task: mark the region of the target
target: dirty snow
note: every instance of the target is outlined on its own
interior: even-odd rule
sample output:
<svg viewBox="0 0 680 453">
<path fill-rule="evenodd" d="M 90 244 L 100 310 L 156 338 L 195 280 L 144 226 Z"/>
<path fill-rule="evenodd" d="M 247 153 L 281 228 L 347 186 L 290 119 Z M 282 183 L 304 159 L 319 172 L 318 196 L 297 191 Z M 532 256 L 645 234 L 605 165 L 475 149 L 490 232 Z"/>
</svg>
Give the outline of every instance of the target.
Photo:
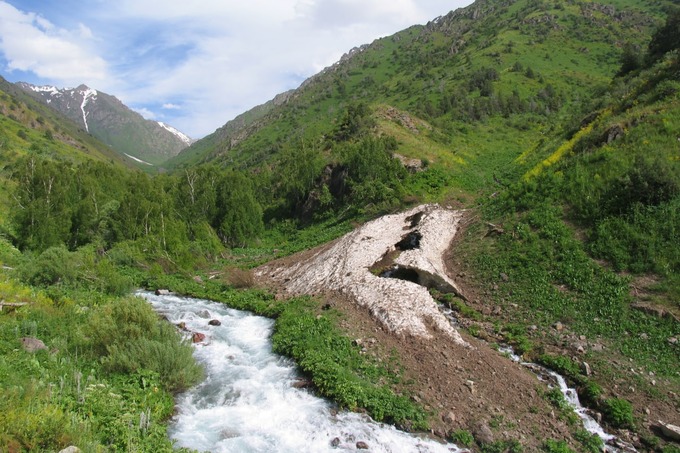
<svg viewBox="0 0 680 453">
<path fill-rule="evenodd" d="M 322 248 L 310 257 L 289 266 L 274 262 L 262 267 L 255 273 L 258 277 L 271 279 L 283 286 L 287 292 L 298 295 L 319 293 L 329 290 L 338 292 L 349 297 L 361 306 L 368 308 L 373 317 L 390 331 L 398 335 L 409 335 L 429 339 L 433 337 L 432 329 L 442 332 L 461 345 L 468 345 L 440 310 L 427 288 L 411 281 L 376 276 L 370 271 L 371 267 L 385 255 L 396 250 L 396 246 L 407 234 L 418 231 L 422 235 L 418 248 L 402 251 L 394 262 L 437 282 L 437 286 L 459 293 L 457 286 L 446 274 L 443 255 L 454 237 L 463 212 L 443 208 L 438 205 L 423 205 L 402 213 L 384 216 L 368 223 L 339 239 L 329 247 Z"/>
</svg>

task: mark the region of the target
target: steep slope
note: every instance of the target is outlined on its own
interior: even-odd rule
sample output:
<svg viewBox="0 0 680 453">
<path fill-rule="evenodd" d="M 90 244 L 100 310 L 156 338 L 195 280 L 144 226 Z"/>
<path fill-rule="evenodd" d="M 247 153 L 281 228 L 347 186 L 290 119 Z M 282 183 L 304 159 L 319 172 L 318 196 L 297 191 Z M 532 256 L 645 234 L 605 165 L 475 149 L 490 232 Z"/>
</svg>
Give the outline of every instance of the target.
<svg viewBox="0 0 680 453">
<path fill-rule="evenodd" d="M 191 139 L 184 134 L 166 124 L 144 119 L 141 115 L 131 110 L 115 97 L 83 85 L 73 89 L 60 89 L 50 86 L 34 86 L 20 81 L 19 86 L 34 97 L 72 120 L 86 131 L 110 146 L 122 155 L 126 155 L 140 163 L 159 165 L 177 154 L 191 143 Z"/>
<path fill-rule="evenodd" d="M 514 1 L 480 1 L 436 19 L 424 26 L 416 26 L 351 51 L 337 63 L 313 77 L 266 112 L 258 112 L 256 121 L 230 123 L 214 134 L 198 142 L 186 151 L 195 155 L 192 161 L 225 161 L 238 166 L 257 166 L 277 155 L 286 143 L 296 146 L 303 140 L 315 142 L 333 135 L 349 106 L 361 102 L 383 112 L 392 108 L 407 115 L 375 115 L 378 123 L 374 131 L 401 137 L 398 153 L 444 165 L 459 175 L 457 184 L 468 190 L 477 190 L 488 182 L 491 171 L 500 171 L 524 150 L 531 147 L 564 116 L 580 110 L 596 90 L 604 86 L 616 71 L 624 44 L 641 45 L 659 20 L 660 11 L 658 2 L 635 1 L 559 2 L 518 0 Z M 427 123 L 424 129 L 411 128 L 406 117 Z M 421 141 L 429 141 L 434 146 L 418 146 Z M 227 129 L 234 129 L 229 135 L 221 133 Z"/>
<path fill-rule="evenodd" d="M 5 222 L 11 217 L 9 213 L 12 198 L 10 194 L 13 184 L 9 179 L 18 161 L 27 156 L 33 156 L 56 162 L 66 162 L 76 164 L 88 161 L 97 161 L 121 167 L 133 167 L 133 161 L 118 154 L 109 147 L 84 131 L 73 122 L 59 113 L 39 102 L 13 84 L 0 77 L 0 220 L 0 230 L 4 231 L 7 226 Z"/>
</svg>

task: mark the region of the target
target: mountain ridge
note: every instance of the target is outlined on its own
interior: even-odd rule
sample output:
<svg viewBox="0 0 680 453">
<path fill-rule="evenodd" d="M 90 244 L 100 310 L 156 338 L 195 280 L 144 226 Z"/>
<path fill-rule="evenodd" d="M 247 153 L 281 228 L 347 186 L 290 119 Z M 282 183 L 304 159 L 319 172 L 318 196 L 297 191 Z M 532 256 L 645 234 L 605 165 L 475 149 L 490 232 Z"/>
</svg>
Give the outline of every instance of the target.
<svg viewBox="0 0 680 453">
<path fill-rule="evenodd" d="M 160 165 L 177 154 L 191 143 L 191 139 L 175 128 L 164 123 L 145 119 L 138 113 L 132 110 L 115 97 L 82 84 L 75 88 L 59 88 L 52 86 L 37 86 L 23 82 L 17 82 L 17 86 L 40 101 L 66 116 L 81 126 L 87 132 L 98 138 L 118 152 L 155 165 Z"/>
</svg>

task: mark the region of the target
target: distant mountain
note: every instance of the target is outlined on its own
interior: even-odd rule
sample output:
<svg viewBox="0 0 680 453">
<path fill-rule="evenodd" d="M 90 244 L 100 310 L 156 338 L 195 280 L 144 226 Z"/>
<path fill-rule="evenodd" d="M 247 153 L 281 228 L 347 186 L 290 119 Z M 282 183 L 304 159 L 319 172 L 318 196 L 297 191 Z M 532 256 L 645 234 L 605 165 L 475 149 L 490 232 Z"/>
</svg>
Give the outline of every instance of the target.
<svg viewBox="0 0 680 453">
<path fill-rule="evenodd" d="M 117 152 L 128 157 L 141 164 L 161 165 L 191 144 L 191 139 L 180 131 L 166 124 L 145 119 L 139 114 L 131 110 L 115 97 L 83 85 L 73 88 L 60 89 L 52 86 L 36 86 L 22 82 L 16 84 L 35 98 L 48 105 L 78 124 L 87 132 L 113 148 Z"/>
</svg>

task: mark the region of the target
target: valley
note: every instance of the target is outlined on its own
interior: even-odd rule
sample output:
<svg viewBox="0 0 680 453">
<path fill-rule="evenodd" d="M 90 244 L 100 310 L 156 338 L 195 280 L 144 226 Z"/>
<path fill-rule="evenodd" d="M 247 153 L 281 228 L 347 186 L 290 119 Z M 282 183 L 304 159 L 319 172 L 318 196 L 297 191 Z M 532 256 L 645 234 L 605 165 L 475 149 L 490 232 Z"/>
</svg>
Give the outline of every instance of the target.
<svg viewBox="0 0 680 453">
<path fill-rule="evenodd" d="M 603 428 L 620 442 L 606 451 L 679 452 L 679 441 L 664 426 L 680 426 L 680 75 L 679 11 L 675 3 L 639 0 L 479 0 L 473 4 L 353 50 L 297 87 L 243 114 L 196 142 L 167 124 L 145 120 L 114 97 L 83 85 L 71 91 L 0 82 L 0 301 L 0 389 L 0 451 L 61 451 L 72 444 L 83 451 L 174 451 L 168 432 L 177 395 L 213 379 L 191 352 L 210 353 L 210 327 L 205 345 L 192 346 L 181 313 L 170 324 L 133 292 L 141 288 L 208 300 L 271 319 L 271 349 L 295 362 L 295 384 L 345 410 L 475 452 L 600 452 L 604 443 L 586 430 L 559 390 L 509 357 L 507 346 L 522 359 L 560 373 Z M 358 444 L 330 433 L 317 448 L 333 450 L 335 436 L 350 450 Z M 60 113 L 53 108 L 58 96 L 71 109 Z"/>
</svg>

